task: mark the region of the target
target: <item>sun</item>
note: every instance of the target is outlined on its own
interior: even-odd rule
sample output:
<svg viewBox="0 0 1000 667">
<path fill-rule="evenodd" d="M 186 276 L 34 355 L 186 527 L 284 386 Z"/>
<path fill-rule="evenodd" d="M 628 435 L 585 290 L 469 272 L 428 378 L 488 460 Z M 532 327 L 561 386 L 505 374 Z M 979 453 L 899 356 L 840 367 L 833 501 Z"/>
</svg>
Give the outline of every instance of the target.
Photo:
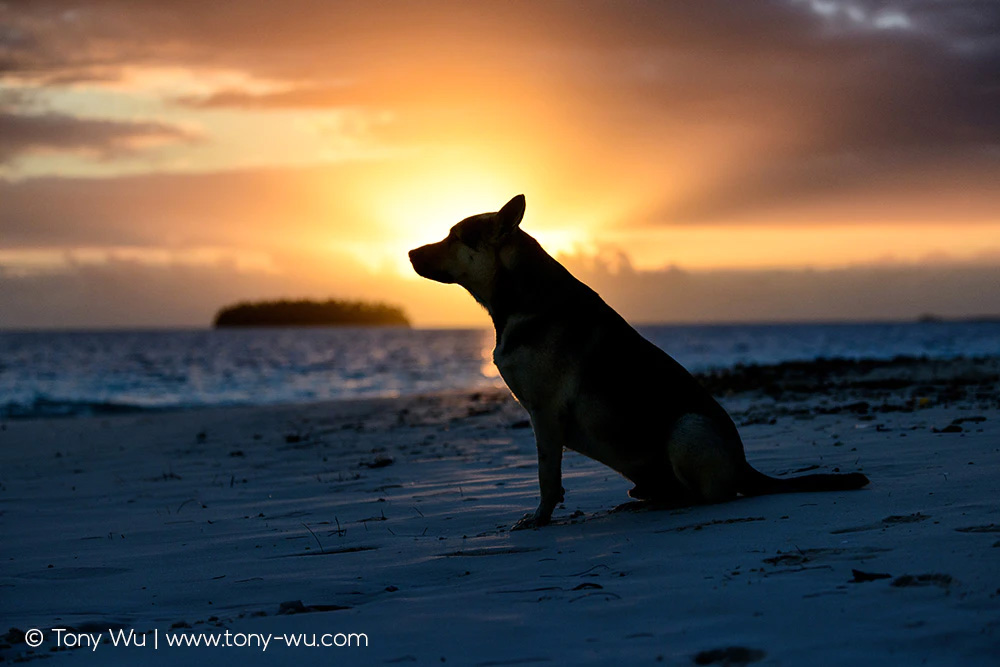
<svg viewBox="0 0 1000 667">
<path fill-rule="evenodd" d="M 577 252 L 590 242 L 589 226 L 577 214 L 559 208 L 560 199 L 549 192 L 531 192 L 530 186 L 534 179 L 520 175 L 513 169 L 507 171 L 500 162 L 487 167 L 443 162 L 435 164 L 422 163 L 410 173 L 388 172 L 364 196 L 368 229 L 359 229 L 351 240 L 338 239 L 337 249 L 349 252 L 373 274 L 417 280 L 408 259 L 408 250 L 444 239 L 452 225 L 472 215 L 498 210 L 515 195 L 524 194 L 528 201 L 525 230 L 537 239 L 551 255 Z"/>
<path fill-rule="evenodd" d="M 382 260 L 378 269 L 388 269 L 406 278 L 416 278 L 409 264 L 407 253 L 410 249 L 443 239 L 452 225 L 471 215 L 497 210 L 518 192 L 513 182 L 500 176 L 472 170 L 465 173 L 448 170 L 433 170 L 395 184 L 391 193 L 382 193 L 373 204 L 376 218 L 387 233 L 379 243 Z"/>
</svg>

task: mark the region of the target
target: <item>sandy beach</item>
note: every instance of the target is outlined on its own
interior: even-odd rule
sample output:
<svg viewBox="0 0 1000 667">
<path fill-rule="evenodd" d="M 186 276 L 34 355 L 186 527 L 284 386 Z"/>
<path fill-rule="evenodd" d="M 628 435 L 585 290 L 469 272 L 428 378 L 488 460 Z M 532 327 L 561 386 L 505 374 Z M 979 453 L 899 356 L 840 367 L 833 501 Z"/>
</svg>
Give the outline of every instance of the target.
<svg viewBox="0 0 1000 667">
<path fill-rule="evenodd" d="M 758 497 L 678 511 L 628 504 L 628 482 L 609 469 L 569 451 L 563 460 L 566 498 L 544 530 L 509 532 L 509 526 L 538 502 L 534 444 L 524 411 L 503 391 L 284 406 L 15 421 L 0 424 L 0 618 L 0 660 L 53 664 L 314 664 L 528 664 L 997 665 L 1000 656 L 1000 359 L 937 361 L 902 359 L 890 362 L 821 362 L 738 369 L 704 378 L 740 426 L 750 462 L 768 474 L 788 475 L 807 470 L 864 472 L 873 482 L 863 491 Z M 174 646 L 180 636 L 228 644 L 216 647 Z"/>
</svg>

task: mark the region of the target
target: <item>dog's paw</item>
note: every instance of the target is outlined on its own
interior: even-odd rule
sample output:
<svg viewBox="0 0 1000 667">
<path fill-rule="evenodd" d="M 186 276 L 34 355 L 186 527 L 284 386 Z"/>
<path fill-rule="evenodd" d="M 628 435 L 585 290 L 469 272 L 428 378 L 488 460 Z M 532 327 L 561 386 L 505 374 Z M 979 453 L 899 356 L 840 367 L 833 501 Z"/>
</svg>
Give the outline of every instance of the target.
<svg viewBox="0 0 1000 667">
<path fill-rule="evenodd" d="M 526 514 L 512 526 L 510 530 L 513 531 L 538 528 L 547 524 L 550 523 L 550 518 L 539 514 L 536 512 L 531 512 Z"/>
<path fill-rule="evenodd" d="M 642 501 L 651 499 L 652 495 L 648 489 L 635 485 L 632 489 L 628 491 L 628 496 L 636 500 Z"/>
</svg>

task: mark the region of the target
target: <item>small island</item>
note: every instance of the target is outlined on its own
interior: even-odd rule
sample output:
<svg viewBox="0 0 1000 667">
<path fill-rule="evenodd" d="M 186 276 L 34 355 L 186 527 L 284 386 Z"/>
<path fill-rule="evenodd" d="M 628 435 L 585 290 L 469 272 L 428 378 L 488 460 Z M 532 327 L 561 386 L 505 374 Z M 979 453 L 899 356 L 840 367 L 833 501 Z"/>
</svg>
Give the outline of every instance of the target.
<svg viewBox="0 0 1000 667">
<path fill-rule="evenodd" d="M 409 327 L 410 323 L 402 308 L 382 303 L 337 300 L 317 301 L 303 299 L 248 302 L 242 302 L 222 308 L 215 316 L 214 328 L 237 327 L 363 326 L 398 326 Z"/>
</svg>

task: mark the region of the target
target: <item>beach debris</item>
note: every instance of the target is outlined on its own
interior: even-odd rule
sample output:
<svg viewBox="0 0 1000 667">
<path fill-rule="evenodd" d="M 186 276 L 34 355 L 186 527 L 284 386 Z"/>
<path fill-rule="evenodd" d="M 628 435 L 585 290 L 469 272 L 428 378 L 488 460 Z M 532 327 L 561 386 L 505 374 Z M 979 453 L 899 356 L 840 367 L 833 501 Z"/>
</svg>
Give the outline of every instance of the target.
<svg viewBox="0 0 1000 667">
<path fill-rule="evenodd" d="M 565 592 L 566 589 L 558 586 L 547 586 L 545 587 L 539 587 L 527 589 L 517 589 L 503 590 L 489 591 L 490 594 L 510 594 L 529 593 L 559 591 Z"/>
<path fill-rule="evenodd" d="M 891 586 L 895 587 L 932 586 L 936 586 L 944 588 L 948 588 L 954 581 L 950 575 L 939 573 L 927 573 L 929 574 L 911 575 L 905 575 L 898 577 L 892 581 Z"/>
<path fill-rule="evenodd" d="M 370 517 L 358 520 L 357 522 L 366 524 L 367 522 L 376 521 L 386 521 L 389 519 L 385 515 L 384 510 L 381 510 L 379 516 L 370 516 Z"/>
<path fill-rule="evenodd" d="M 951 423 L 961 425 L 959 424 L 970 423 L 978 424 L 986 421 L 988 419 L 984 416 L 980 415 L 973 416 L 965 417 L 955 419 L 955 420 Z"/>
<path fill-rule="evenodd" d="M 986 417 L 979 415 L 974 416 L 965 417 L 953 419 L 950 424 L 940 429 L 936 428 L 932 428 L 933 433 L 961 433 L 965 431 L 962 425 L 967 423 L 978 424 L 986 421 Z"/>
<path fill-rule="evenodd" d="M 995 533 L 1000 532 L 1000 525 L 991 524 L 986 525 L 972 526 L 956 528 L 956 532 L 969 533 Z"/>
<path fill-rule="evenodd" d="M 302 524 L 315 540 L 320 549 L 321 553 L 325 552 L 323 546 L 318 537 L 315 533 L 307 524 L 303 522 Z"/>
<path fill-rule="evenodd" d="M 0 648 L 10 648 L 10 647 L 24 642 L 25 638 L 25 632 L 19 628 L 11 627 L 6 634 L 0 637 Z"/>
<path fill-rule="evenodd" d="M 356 553 L 376 550 L 380 547 L 374 546 L 357 546 L 353 547 L 347 547 L 332 549 L 326 549 L 322 552 L 318 551 L 309 551 L 272 556 L 271 558 L 292 558 L 316 556 L 325 556 Z"/>
<path fill-rule="evenodd" d="M 809 561 L 811 559 L 803 552 L 797 553 L 787 552 L 783 552 L 779 550 L 776 556 L 763 559 L 763 562 L 772 565 L 798 565 Z"/>
<path fill-rule="evenodd" d="M 622 599 L 619 594 L 607 591 L 594 591 L 569 599 L 569 603 L 573 603 L 585 599 L 593 597 L 599 597 L 605 600 L 618 600 Z"/>
<path fill-rule="evenodd" d="M 294 600 L 280 603 L 279 608 L 278 615 L 286 615 L 306 613 L 323 612 L 343 610 L 352 608 L 348 606 L 330 604 L 304 605 L 301 600 Z"/>
<path fill-rule="evenodd" d="M 907 515 L 893 515 L 886 517 L 879 522 L 870 524 L 833 530 L 829 532 L 834 535 L 883 529 L 894 525 L 921 522 L 931 517 L 920 512 Z"/>
<path fill-rule="evenodd" d="M 394 461 L 393 457 L 379 453 L 373 460 L 363 462 L 359 465 L 372 469 L 382 468 L 393 464 Z"/>
<path fill-rule="evenodd" d="M 853 560 L 871 558 L 876 554 L 890 551 L 892 549 L 877 547 L 856 546 L 858 547 L 828 547 L 796 549 L 795 551 L 784 551 L 778 550 L 776 556 L 763 559 L 764 563 L 777 566 L 800 566 L 820 559 Z"/>
<path fill-rule="evenodd" d="M 159 476 L 148 478 L 144 478 L 148 481 L 161 481 L 180 480 L 183 478 L 178 475 L 171 470 L 166 471 Z"/>
<path fill-rule="evenodd" d="M 584 582 L 570 589 L 574 591 L 590 589 L 603 589 L 602 585 L 592 582 Z"/>
<path fill-rule="evenodd" d="M 861 415 L 867 415 L 871 409 L 870 403 L 866 401 L 857 401 L 851 403 L 829 407 L 818 406 L 813 410 L 818 414 L 830 414 L 851 413 Z"/>
<path fill-rule="evenodd" d="M 481 547 L 439 554 L 438 557 L 477 557 L 514 554 L 540 551 L 540 547 Z"/>
<path fill-rule="evenodd" d="M 198 505 L 203 509 L 207 509 L 207 506 L 199 501 L 197 498 L 188 498 L 181 503 L 175 511 L 175 513 L 179 513 L 184 507 L 190 503 L 194 503 Z"/>
<path fill-rule="evenodd" d="M 688 530 L 701 530 L 707 527 L 720 525 L 724 525 L 760 521 L 764 521 L 765 517 L 744 517 L 724 519 L 717 519 L 695 524 L 690 524 L 667 529 L 653 531 L 654 533 L 681 532 Z"/>
<path fill-rule="evenodd" d="M 883 519 L 881 523 L 884 525 L 889 525 L 907 523 L 913 523 L 923 521 L 929 518 L 929 515 L 922 514 L 920 511 L 909 515 L 891 515 Z"/>
<path fill-rule="evenodd" d="M 893 575 L 886 573 L 873 573 L 861 571 L 862 570 L 852 569 L 853 579 L 848 583 L 861 583 L 891 578 Z"/>
<path fill-rule="evenodd" d="M 714 665 L 733 666 L 744 665 L 762 660 L 767 654 L 762 650 L 736 646 L 722 648 L 702 651 L 693 656 L 692 661 L 698 665 Z"/>
</svg>

